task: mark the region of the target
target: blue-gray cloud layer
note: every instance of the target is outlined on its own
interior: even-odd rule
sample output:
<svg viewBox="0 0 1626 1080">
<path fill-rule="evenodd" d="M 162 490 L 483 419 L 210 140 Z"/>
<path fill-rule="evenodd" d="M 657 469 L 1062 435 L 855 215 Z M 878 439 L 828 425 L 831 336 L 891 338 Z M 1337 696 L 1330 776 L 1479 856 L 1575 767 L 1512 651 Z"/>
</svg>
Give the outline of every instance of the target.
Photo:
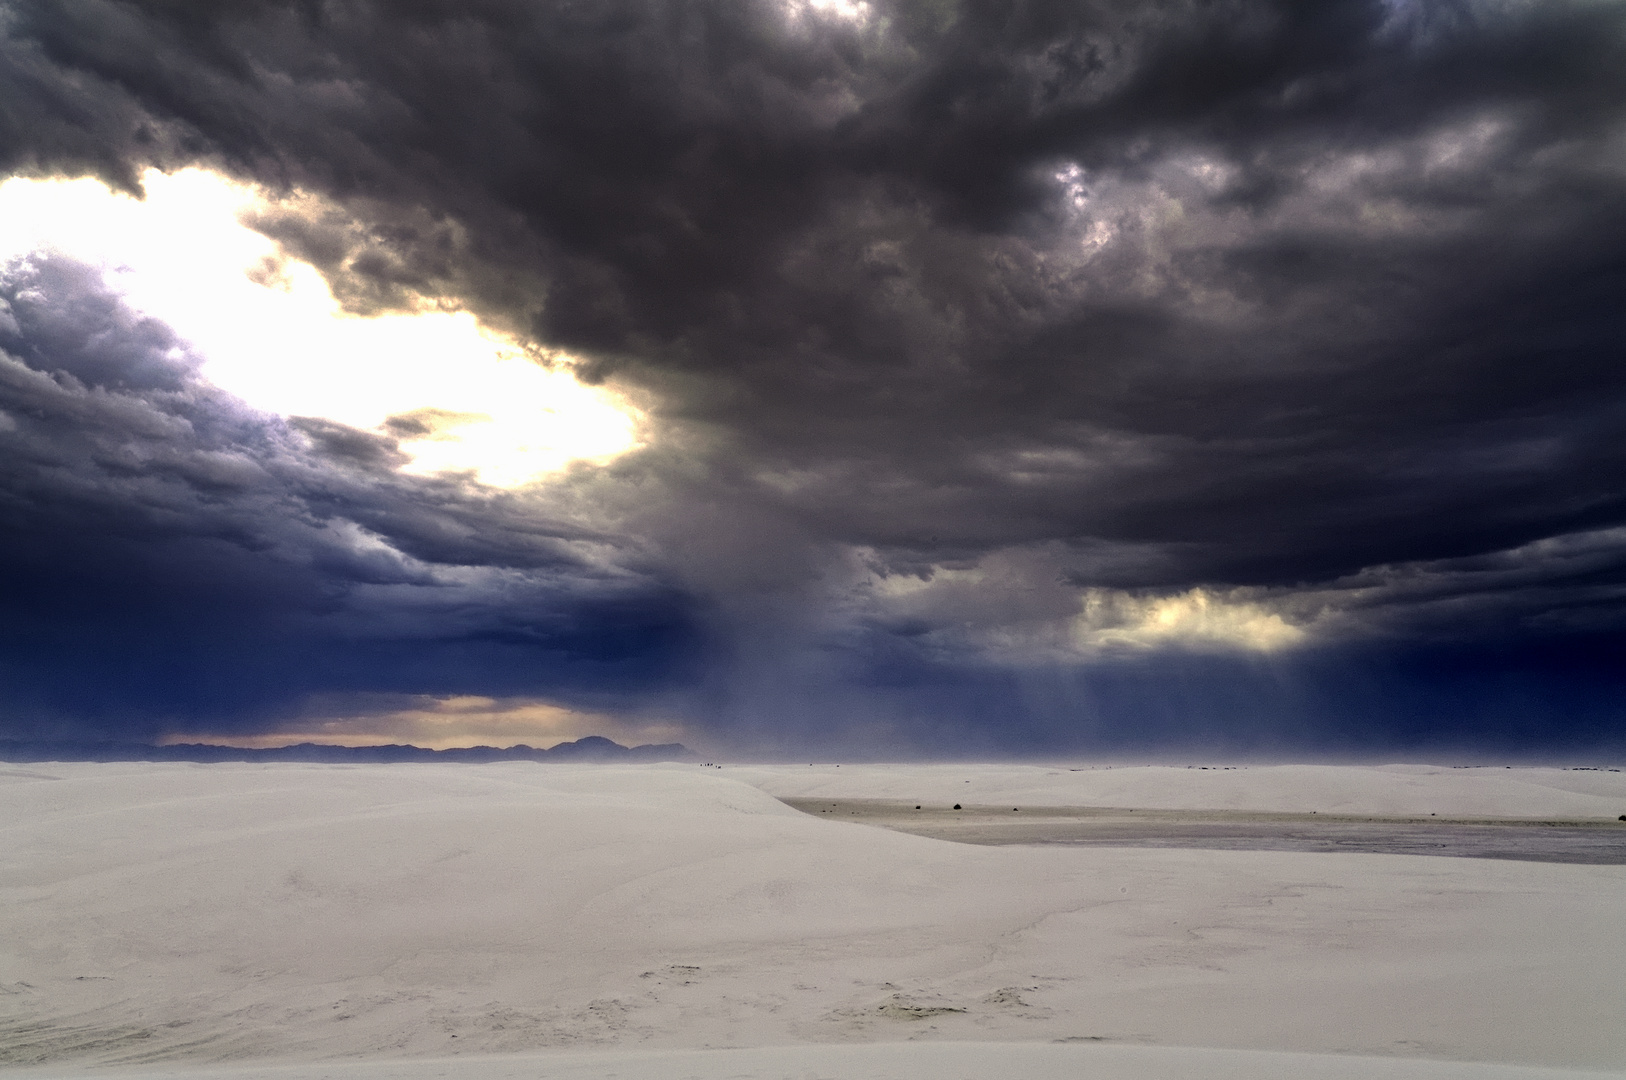
<svg viewBox="0 0 1626 1080">
<path fill-rule="evenodd" d="M 780 3 L 35 3 L 2 9 L 0 167 L 34 173 L 92 173 L 128 187 L 144 165 L 198 163 L 327 194 L 348 220 L 266 219 L 256 224 L 323 270 L 357 312 L 445 294 L 647 396 L 659 434 L 645 451 L 522 496 L 400 476 L 387 437 L 252 415 L 197 380 L 161 327 L 135 320 L 74 267 L 47 263 L 9 270 L 5 376 L 6 660 L 13 727 L 95 731 L 272 727 L 312 691 L 523 693 L 680 716 L 718 741 L 769 748 L 827 743 L 1016 753 L 1087 745 L 1381 747 L 1435 743 L 1536 750 L 1621 741 L 1626 640 L 1626 10 L 1600 3 L 872 3 L 860 21 Z M 1133 639 L 1134 604 L 1197 590 L 1302 630 L 1292 648 L 1252 652 L 1216 637 Z M 1130 612 L 1109 626 L 1077 622 L 1097 595 Z"/>
</svg>

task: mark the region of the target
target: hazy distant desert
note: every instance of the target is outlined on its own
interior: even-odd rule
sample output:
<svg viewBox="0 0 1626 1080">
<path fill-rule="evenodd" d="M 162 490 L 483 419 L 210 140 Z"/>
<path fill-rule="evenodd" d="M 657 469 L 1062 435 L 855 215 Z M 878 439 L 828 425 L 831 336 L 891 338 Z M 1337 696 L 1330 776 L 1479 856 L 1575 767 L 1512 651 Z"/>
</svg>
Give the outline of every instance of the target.
<svg viewBox="0 0 1626 1080">
<path fill-rule="evenodd" d="M 1 765 L 0 1057 L 12 1075 L 414 1079 L 444 1076 L 606 1078 L 1312 1077 L 1534 1078 L 1626 1073 L 1626 774 L 1607 771 L 1326 766 L 1236 768 L 973 766 L 68 764 Z M 1492 858 L 1370 853 L 1358 840 L 1383 834 L 1447 846 L 1466 834 L 1526 848 Z M 1543 862 L 1541 829 L 1584 850 Z M 1277 837 L 1326 850 L 1246 850 Z"/>
</svg>

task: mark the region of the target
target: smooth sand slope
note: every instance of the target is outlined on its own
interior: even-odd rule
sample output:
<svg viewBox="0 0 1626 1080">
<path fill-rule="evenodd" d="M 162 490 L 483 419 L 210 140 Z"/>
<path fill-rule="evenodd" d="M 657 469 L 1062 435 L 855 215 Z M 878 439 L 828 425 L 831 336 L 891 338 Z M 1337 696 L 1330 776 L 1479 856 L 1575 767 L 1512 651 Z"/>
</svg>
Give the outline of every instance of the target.
<svg viewBox="0 0 1626 1080">
<path fill-rule="evenodd" d="M 1420 769 L 1265 773 L 1201 790 L 1184 789 L 1175 770 L 1129 772 L 1086 792 L 1066 770 L 952 767 L 837 769 L 508 764 L 379 766 L 63 764 L 0 767 L 0 1058 L 22 1075 L 74 1075 L 88 1065 L 162 1075 L 415 1080 L 431 1076 L 659 1077 L 1259 1076 L 1536 1077 L 1535 1068 L 1626 1070 L 1626 867 L 1384 855 L 957 844 L 798 813 L 768 795 L 925 800 L 957 783 L 982 802 L 1160 806 L 1271 810 L 1611 818 L 1626 810 L 1623 774 L 1515 770 L 1491 780 Z"/>
</svg>

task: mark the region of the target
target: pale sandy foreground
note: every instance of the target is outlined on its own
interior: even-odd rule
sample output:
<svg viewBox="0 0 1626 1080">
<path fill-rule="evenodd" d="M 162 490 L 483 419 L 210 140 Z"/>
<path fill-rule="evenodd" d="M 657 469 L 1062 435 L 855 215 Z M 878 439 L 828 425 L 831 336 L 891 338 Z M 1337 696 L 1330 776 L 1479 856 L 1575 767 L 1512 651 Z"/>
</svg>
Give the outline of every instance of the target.
<svg viewBox="0 0 1626 1080">
<path fill-rule="evenodd" d="M 81 1075 L 362 1080 L 662 1078 L 1261 1077 L 1525 1078 L 1626 1073 L 1626 867 L 1401 855 L 959 844 L 796 812 L 770 796 L 1309 813 L 1613 820 L 1626 811 L 1626 773 L 1328 767 L 1081 770 L 982 766 L 856 767 L 552 766 L 514 763 L 484 766 L 0 765 L 0 1059 L 15 1077 Z"/>
</svg>

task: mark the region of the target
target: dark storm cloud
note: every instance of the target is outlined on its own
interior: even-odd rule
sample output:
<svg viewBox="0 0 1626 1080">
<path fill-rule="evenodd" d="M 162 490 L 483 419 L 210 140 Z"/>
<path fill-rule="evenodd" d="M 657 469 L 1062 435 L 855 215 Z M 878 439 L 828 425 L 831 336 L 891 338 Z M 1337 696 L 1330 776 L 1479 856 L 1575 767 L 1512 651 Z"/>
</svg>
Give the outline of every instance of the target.
<svg viewBox="0 0 1626 1080">
<path fill-rule="evenodd" d="M 6 6 L 0 152 L 11 170 L 91 172 L 130 186 L 143 163 L 206 162 L 255 180 L 325 193 L 343 211 L 267 214 L 253 224 L 325 272 L 346 305 L 370 313 L 443 295 L 584 361 L 649 403 L 659 435 L 635 460 L 560 494 L 623 544 L 625 574 L 666 583 L 607 619 L 654 655 L 689 647 L 704 657 L 693 678 L 631 693 L 737 739 L 859 738 L 1018 749 L 1104 739 L 1130 716 L 1169 715 L 1150 743 L 1181 730 L 1291 732 L 1309 745 L 1358 728 L 1398 743 L 1450 698 L 1497 717 L 1494 671 L 1528 670 L 1515 696 L 1552 731 L 1609 732 L 1608 670 L 1622 667 L 1626 494 L 1626 14 L 1602 3 L 872 3 L 862 18 L 772 2 L 153 4 L 42 0 Z M 576 574 L 500 500 L 393 476 L 391 439 L 308 421 L 266 426 L 209 444 L 225 456 L 270 438 L 315 488 L 287 497 L 346 517 L 423 563 Z M 1307 629 L 1302 649 L 1257 660 L 1195 657 L 1166 642 L 1134 661 L 1080 641 L 1072 620 L 1092 590 L 1120 590 L 1125 604 L 1200 588 Z M 157 454 L 100 483 L 109 521 L 150 519 L 141 491 L 194 484 Z M 127 380 L 116 399 L 162 392 L 133 323 L 75 378 Z M 284 487 L 247 485 L 186 519 L 244 528 L 237 509 Z M 223 577 L 253 581 L 277 560 L 257 555 Z M 330 571 L 308 562 L 302 588 L 326 589 Z M 95 432 L 115 416 L 80 412 L 72 423 Z"/>
</svg>

